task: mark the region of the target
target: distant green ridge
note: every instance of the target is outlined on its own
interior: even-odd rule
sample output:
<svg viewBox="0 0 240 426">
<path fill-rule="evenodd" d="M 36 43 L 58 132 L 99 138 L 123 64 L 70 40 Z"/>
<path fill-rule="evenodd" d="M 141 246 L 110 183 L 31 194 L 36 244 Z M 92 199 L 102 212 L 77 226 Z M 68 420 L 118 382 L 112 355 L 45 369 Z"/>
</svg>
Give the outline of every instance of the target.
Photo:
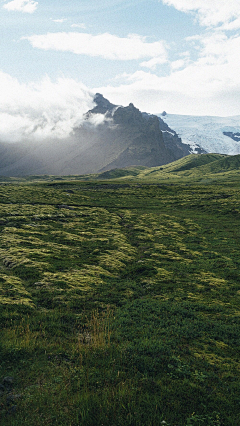
<svg viewBox="0 0 240 426">
<path fill-rule="evenodd" d="M 100 173 L 83 175 L 71 175 L 62 177 L 51 175 L 30 176 L 19 178 L 13 178 L 1 177 L 0 182 L 10 182 L 14 183 L 24 182 L 29 183 L 32 181 L 47 181 L 54 182 L 68 179 L 69 182 L 78 181 L 92 181 L 96 180 L 101 181 L 127 181 L 131 182 L 135 181 L 139 181 L 156 183 L 160 182 L 169 183 L 189 183 L 193 182 L 208 183 L 219 181 L 225 181 L 240 179 L 240 154 L 233 156 L 221 154 L 208 153 L 210 154 L 194 154 L 187 156 L 168 164 L 154 167 L 136 166 L 132 166 L 124 168 L 116 168 L 104 171 Z"/>
<path fill-rule="evenodd" d="M 173 163 L 170 163 L 174 169 L 175 172 L 188 170 L 205 165 L 211 163 L 212 163 L 226 157 L 226 155 L 220 154 L 213 154 L 209 153 L 211 154 L 205 154 L 199 155 L 193 154 L 189 156 L 179 160 Z"/>
<path fill-rule="evenodd" d="M 190 179 L 190 181 L 214 180 L 218 179 L 223 180 L 230 178 L 239 178 L 240 162 L 240 155 L 230 156 L 219 154 L 210 153 L 198 155 L 193 154 L 168 164 L 161 166 L 148 168 L 144 167 L 133 167 L 122 169 L 114 169 L 97 175 L 97 179 L 109 180 L 113 179 L 126 180 L 140 180 L 152 182 L 160 181 L 175 182 L 185 181 Z"/>
<path fill-rule="evenodd" d="M 213 163 L 208 165 L 208 169 L 213 173 L 219 173 L 223 171 L 238 170 L 240 169 L 240 155 L 236 155 L 234 156 L 226 156 Z"/>
<path fill-rule="evenodd" d="M 137 166 L 135 167 L 131 167 L 120 169 L 117 168 L 106 171 L 103 172 L 98 175 L 98 179 L 114 179 L 123 177 L 128 176 L 137 176 L 139 173 L 147 168 L 143 166 Z"/>
</svg>

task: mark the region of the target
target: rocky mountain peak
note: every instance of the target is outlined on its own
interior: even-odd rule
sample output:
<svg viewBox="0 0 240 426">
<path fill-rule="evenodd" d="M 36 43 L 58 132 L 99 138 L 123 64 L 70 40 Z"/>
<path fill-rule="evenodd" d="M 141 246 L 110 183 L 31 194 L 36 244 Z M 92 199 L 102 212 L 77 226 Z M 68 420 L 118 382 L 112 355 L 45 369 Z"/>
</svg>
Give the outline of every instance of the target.
<svg viewBox="0 0 240 426">
<path fill-rule="evenodd" d="M 134 126 L 143 123 L 144 120 L 142 114 L 139 109 L 138 109 L 131 103 L 126 107 L 119 107 L 115 112 L 113 117 L 116 124 L 122 124 Z"/>
<path fill-rule="evenodd" d="M 93 109 L 88 112 L 96 114 L 102 114 L 111 113 L 116 106 L 108 101 L 106 98 L 104 98 L 102 94 L 98 93 L 96 93 L 94 97 L 94 101 L 96 105 Z"/>
<path fill-rule="evenodd" d="M 31 174 L 44 174 L 61 175 L 97 173 L 102 171 L 131 166 L 140 166 L 153 167 L 169 163 L 190 153 L 190 147 L 182 142 L 174 130 L 170 129 L 160 117 L 142 112 L 131 103 L 126 107 L 114 105 L 105 98 L 100 93 L 96 93 L 94 100 L 95 104 L 94 108 L 86 113 L 84 117 L 85 122 L 75 129 L 66 140 L 45 141 L 41 143 L 19 144 L 13 148 L 13 144 L 0 144 L 0 171 L 2 175 L 13 176 Z M 94 119 L 89 126 L 88 120 L 97 114 L 102 116 L 101 125 L 95 124 Z"/>
</svg>

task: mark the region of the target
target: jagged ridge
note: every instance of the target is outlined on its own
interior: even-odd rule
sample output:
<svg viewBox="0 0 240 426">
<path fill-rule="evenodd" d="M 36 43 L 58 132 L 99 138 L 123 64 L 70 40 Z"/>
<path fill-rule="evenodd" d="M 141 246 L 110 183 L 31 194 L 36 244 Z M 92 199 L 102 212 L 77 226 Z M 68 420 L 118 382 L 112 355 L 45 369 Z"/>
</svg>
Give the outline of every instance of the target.
<svg viewBox="0 0 240 426">
<path fill-rule="evenodd" d="M 175 132 L 156 116 L 140 112 L 132 103 L 125 107 L 114 105 L 98 93 L 95 97 L 95 107 L 86 113 L 84 123 L 73 131 L 72 135 L 68 139 L 26 143 L 0 143 L 0 175 L 5 176 L 41 175 L 45 174 L 62 175 L 98 173 L 104 171 L 131 166 L 142 166 L 151 167 L 163 165 L 174 161 L 191 153 L 190 147 L 182 142 Z M 100 116 L 100 124 L 93 125 L 96 115 Z"/>
</svg>

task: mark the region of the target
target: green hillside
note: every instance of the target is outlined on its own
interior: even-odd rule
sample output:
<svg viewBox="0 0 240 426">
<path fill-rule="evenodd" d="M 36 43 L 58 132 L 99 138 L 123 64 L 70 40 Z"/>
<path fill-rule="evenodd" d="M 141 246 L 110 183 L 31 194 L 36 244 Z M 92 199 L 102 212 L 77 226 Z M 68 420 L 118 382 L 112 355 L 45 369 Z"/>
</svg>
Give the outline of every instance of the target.
<svg viewBox="0 0 240 426">
<path fill-rule="evenodd" d="M 227 157 L 214 154 L 188 157 L 166 166 L 150 169 L 134 168 L 111 171 L 95 178 L 71 176 L 65 177 L 37 176 L 20 180 L 8 178 L 0 183 L 0 229 L 1 235 L 0 258 L 0 410 L 1 426 L 235 426 L 239 425 L 240 409 L 239 331 L 240 321 L 240 183 L 238 172 L 239 156 Z"/>
<path fill-rule="evenodd" d="M 135 173 L 133 173 L 133 168 L 130 170 L 126 169 L 125 175 L 119 176 L 121 178 L 131 180 L 137 180 L 153 182 L 161 182 L 168 181 L 168 183 L 173 182 L 188 182 L 189 179 L 192 182 L 210 182 L 225 181 L 239 179 L 240 171 L 240 155 L 230 156 L 219 154 L 203 154 L 199 155 L 193 154 L 169 164 L 158 167 L 146 168 L 143 170 L 135 169 Z M 100 173 L 99 178 L 107 178 Z"/>
<path fill-rule="evenodd" d="M 183 158 L 170 165 L 168 169 L 176 172 L 181 171 L 185 171 L 200 167 L 220 160 L 226 157 L 225 155 L 219 154 L 205 154 L 199 155 L 193 154 L 191 155 Z"/>
<path fill-rule="evenodd" d="M 131 167 L 120 169 L 112 169 L 101 173 L 97 175 L 97 179 L 103 180 L 104 179 L 115 179 L 123 177 L 131 177 L 138 176 L 141 171 L 146 169 L 146 167 L 142 166 L 134 166 L 136 167 Z"/>
<path fill-rule="evenodd" d="M 213 173 L 218 173 L 228 171 L 238 171 L 240 168 L 240 155 L 237 155 L 233 156 L 226 156 L 218 161 L 213 162 L 207 166 L 209 166 L 209 171 Z"/>
</svg>

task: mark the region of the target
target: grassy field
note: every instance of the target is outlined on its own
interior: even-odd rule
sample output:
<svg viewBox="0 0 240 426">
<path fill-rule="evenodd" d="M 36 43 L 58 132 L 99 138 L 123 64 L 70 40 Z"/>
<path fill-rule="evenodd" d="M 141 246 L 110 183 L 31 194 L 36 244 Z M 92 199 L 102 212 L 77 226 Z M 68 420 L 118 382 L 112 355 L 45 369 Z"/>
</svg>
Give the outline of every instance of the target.
<svg viewBox="0 0 240 426">
<path fill-rule="evenodd" d="M 130 425 L 143 426 L 238 426 L 240 422 L 240 374 L 239 359 L 240 337 L 240 244 L 240 183 L 237 157 L 199 157 L 200 165 L 193 156 L 193 164 L 188 158 L 161 168 L 148 169 L 140 168 L 113 172 L 104 177 L 117 180 L 93 180 L 74 177 L 65 178 L 41 177 L 18 179 L 2 179 L 0 186 L 0 321 L 1 325 L 0 348 L 0 426 L 126 426 Z M 217 168 L 215 161 L 220 162 L 221 168 Z M 204 167 L 205 174 L 198 170 Z"/>
</svg>

